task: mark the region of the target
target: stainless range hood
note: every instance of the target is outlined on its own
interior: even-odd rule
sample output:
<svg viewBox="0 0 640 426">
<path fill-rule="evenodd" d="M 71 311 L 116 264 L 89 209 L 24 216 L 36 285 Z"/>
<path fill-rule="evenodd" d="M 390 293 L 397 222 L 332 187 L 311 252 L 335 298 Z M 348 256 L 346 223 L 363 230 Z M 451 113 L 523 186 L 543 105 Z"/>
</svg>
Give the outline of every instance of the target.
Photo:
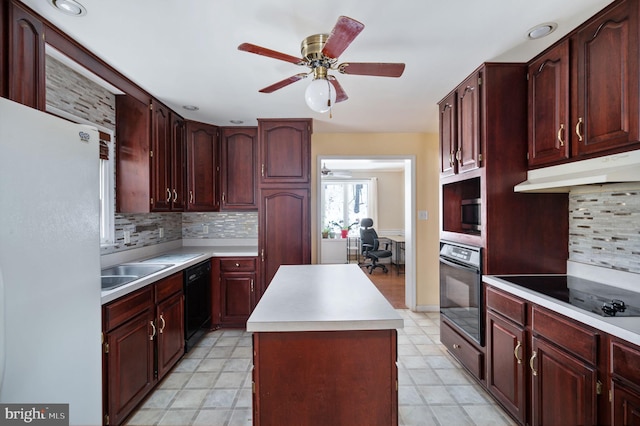
<svg viewBox="0 0 640 426">
<path fill-rule="evenodd" d="M 532 170 L 527 173 L 527 180 L 513 187 L 515 192 L 569 192 L 572 187 L 585 185 L 624 182 L 640 182 L 640 150 L 617 154 Z"/>
</svg>

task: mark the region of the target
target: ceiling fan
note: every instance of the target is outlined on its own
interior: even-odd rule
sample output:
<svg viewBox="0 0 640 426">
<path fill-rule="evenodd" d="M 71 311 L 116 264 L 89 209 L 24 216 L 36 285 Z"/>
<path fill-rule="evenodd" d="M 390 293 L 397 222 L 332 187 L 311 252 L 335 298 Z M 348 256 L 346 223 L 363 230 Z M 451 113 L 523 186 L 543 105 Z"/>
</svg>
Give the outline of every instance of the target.
<svg viewBox="0 0 640 426">
<path fill-rule="evenodd" d="M 348 96 L 335 77 L 328 72 L 335 71 L 343 74 L 391 77 L 401 77 L 405 67 L 404 63 L 338 63 L 338 58 L 364 28 L 364 24 L 345 16 L 340 16 L 330 34 L 317 34 L 306 37 L 301 44 L 302 59 L 249 43 L 243 43 L 238 46 L 238 50 L 265 56 L 310 68 L 310 72 L 297 74 L 259 90 L 263 93 L 271 93 L 313 74 L 313 80 L 305 92 L 305 100 L 310 108 L 318 112 L 325 112 L 330 110 L 333 104 L 347 100 Z"/>
<path fill-rule="evenodd" d="M 335 171 L 327 168 L 325 163 L 323 163 L 321 170 L 321 176 L 322 178 L 331 177 L 352 177 L 352 175 L 351 171 L 347 170 L 335 170 Z"/>
</svg>

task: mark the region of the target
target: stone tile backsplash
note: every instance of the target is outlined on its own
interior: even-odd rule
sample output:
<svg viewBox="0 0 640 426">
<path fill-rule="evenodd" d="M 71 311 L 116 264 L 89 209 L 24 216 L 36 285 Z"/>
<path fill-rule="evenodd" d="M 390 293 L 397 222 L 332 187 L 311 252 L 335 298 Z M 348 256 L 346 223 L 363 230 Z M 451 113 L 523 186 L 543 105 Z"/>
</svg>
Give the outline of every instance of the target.
<svg viewBox="0 0 640 426">
<path fill-rule="evenodd" d="M 569 260 L 612 269 L 640 273 L 640 183 L 589 186 L 575 189 L 569 194 Z"/>
<path fill-rule="evenodd" d="M 208 212 L 206 213 L 184 213 L 182 216 L 182 238 L 189 239 L 195 238 L 204 239 L 258 239 L 258 216 L 257 212 Z"/>
</svg>

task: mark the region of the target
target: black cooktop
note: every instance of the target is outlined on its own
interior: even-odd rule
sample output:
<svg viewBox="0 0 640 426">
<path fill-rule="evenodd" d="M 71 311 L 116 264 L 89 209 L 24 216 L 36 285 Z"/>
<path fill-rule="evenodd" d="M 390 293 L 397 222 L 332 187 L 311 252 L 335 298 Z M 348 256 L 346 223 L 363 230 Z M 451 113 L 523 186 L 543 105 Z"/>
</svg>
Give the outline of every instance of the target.
<svg viewBox="0 0 640 426">
<path fill-rule="evenodd" d="M 496 277 L 516 285 L 527 288 L 569 304 L 603 316 L 640 316 L 640 293 L 635 292 L 572 276 L 564 275 L 507 275 Z"/>
</svg>

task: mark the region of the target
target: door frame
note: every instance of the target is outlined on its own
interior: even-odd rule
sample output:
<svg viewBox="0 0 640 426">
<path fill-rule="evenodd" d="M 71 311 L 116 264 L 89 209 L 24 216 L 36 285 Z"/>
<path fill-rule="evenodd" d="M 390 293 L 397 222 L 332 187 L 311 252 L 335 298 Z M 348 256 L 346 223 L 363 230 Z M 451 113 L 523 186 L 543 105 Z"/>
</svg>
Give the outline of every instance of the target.
<svg viewBox="0 0 640 426">
<path fill-rule="evenodd" d="M 404 160 L 404 179 L 405 195 L 404 222 L 405 244 L 405 305 L 411 310 L 416 311 L 416 204 L 416 155 L 375 155 L 371 156 L 363 155 L 317 155 L 316 160 L 316 201 L 316 218 L 317 216 L 315 235 L 320 235 L 322 230 L 322 222 L 318 219 L 322 216 L 320 195 L 322 182 L 321 173 L 323 161 L 339 159 L 350 160 Z M 316 238 L 316 247 L 317 259 L 321 259 L 321 238 Z"/>
</svg>

